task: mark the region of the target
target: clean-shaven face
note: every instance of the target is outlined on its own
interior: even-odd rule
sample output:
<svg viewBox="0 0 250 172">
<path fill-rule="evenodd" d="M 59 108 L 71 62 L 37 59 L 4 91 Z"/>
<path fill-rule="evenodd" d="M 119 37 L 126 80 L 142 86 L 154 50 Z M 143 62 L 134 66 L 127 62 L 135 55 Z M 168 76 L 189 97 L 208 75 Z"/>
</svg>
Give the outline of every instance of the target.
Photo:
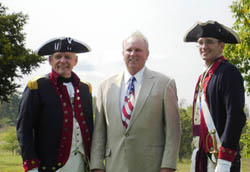
<svg viewBox="0 0 250 172">
<path fill-rule="evenodd" d="M 55 53 L 49 57 L 49 62 L 52 67 L 53 70 L 60 76 L 67 78 L 71 76 L 71 74 L 73 67 L 77 64 L 78 60 L 78 58 L 75 53 L 69 52 L 57 52 Z"/>
<path fill-rule="evenodd" d="M 125 63 L 127 67 L 128 71 L 131 75 L 134 75 L 141 70 L 144 66 L 148 57 L 149 53 L 146 43 L 142 38 L 136 37 L 132 37 L 125 41 L 123 45 L 123 54 Z"/>
<path fill-rule="evenodd" d="M 212 63 L 217 57 L 221 56 L 224 48 L 224 43 L 215 38 L 209 37 L 202 37 L 201 39 L 200 37 L 198 41 L 197 41 L 199 49 L 200 54 L 202 58 L 208 65 Z"/>
</svg>

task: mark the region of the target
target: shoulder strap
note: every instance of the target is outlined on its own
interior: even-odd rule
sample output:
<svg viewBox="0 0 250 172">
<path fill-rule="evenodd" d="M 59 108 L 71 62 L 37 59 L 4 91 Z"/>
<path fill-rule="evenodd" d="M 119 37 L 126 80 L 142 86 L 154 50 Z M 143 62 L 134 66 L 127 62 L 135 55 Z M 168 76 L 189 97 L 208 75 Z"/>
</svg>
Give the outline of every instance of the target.
<svg viewBox="0 0 250 172">
<path fill-rule="evenodd" d="M 40 78 L 44 78 L 46 76 L 37 76 L 36 78 L 32 79 L 28 82 L 27 87 L 31 90 L 39 89 L 38 88 L 38 82 L 37 82 Z"/>
</svg>

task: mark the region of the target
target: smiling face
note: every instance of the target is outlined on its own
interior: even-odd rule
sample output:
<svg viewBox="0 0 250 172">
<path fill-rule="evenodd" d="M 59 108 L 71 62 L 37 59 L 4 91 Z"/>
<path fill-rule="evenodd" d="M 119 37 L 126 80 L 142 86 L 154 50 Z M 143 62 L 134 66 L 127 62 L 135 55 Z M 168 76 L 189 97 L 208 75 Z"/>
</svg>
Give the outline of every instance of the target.
<svg viewBox="0 0 250 172">
<path fill-rule="evenodd" d="M 138 37 L 132 37 L 124 41 L 123 46 L 123 53 L 124 59 L 128 72 L 132 75 L 134 75 L 141 70 L 144 66 L 148 57 L 149 53 L 148 48 L 146 42 L 142 38 Z"/>
<path fill-rule="evenodd" d="M 69 52 L 57 52 L 55 53 L 49 57 L 49 62 L 52 67 L 53 70 L 60 76 L 67 78 L 71 76 L 71 74 L 73 67 L 77 64 L 78 60 L 78 58 L 75 53 Z"/>
<path fill-rule="evenodd" d="M 198 41 L 197 41 L 199 49 L 200 54 L 202 58 L 205 62 L 208 65 L 212 63 L 217 57 L 221 56 L 224 48 L 224 43 L 219 41 L 218 39 L 209 37 L 202 37 L 201 39 L 200 37 Z"/>
</svg>

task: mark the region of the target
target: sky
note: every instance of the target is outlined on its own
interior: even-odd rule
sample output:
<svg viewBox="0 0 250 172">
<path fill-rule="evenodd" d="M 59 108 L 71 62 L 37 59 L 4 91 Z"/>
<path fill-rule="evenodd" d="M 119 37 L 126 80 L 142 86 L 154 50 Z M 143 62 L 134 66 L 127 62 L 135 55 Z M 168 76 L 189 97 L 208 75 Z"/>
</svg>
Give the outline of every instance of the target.
<svg viewBox="0 0 250 172">
<path fill-rule="evenodd" d="M 78 54 L 78 64 L 74 69 L 80 78 L 91 83 L 93 88 L 93 94 L 95 97 L 100 82 L 109 76 L 125 70 L 122 53 L 122 41 L 130 34 L 135 31 L 140 31 L 145 35 L 149 42 L 149 47 L 150 55 L 145 65 L 152 70 L 158 71 L 175 79 L 179 101 L 184 106 L 191 105 L 196 81 L 203 69 L 204 63 L 200 56 L 195 43 L 184 43 L 183 38 L 187 30 L 198 21 L 204 22 L 208 20 L 215 20 L 231 28 L 235 20 L 229 6 L 231 5 L 233 0 L 129 0 L 45 0 L 1 0 L 2 4 L 9 8 L 9 12 L 22 12 L 30 17 L 24 28 L 24 33 L 26 33 L 26 47 L 35 51 L 45 42 L 52 38 L 65 36 L 74 38 L 86 43 L 91 47 L 92 51 L 88 53 Z M 45 74 L 51 72 L 51 67 L 46 61 L 41 67 L 34 71 L 29 75 L 25 75 L 23 79 L 16 81 L 23 86 L 19 89 L 22 91 L 28 81 L 36 76 Z M 246 96 L 246 102 L 250 109 L 250 98 Z"/>
</svg>

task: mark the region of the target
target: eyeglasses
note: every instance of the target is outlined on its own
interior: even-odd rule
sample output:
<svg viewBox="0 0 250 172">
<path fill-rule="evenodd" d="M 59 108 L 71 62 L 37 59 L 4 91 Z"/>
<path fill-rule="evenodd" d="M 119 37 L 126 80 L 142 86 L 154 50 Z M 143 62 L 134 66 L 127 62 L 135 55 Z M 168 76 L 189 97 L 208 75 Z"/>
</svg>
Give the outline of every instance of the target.
<svg viewBox="0 0 250 172">
<path fill-rule="evenodd" d="M 209 45 L 207 46 L 215 44 L 217 42 L 221 42 L 219 40 L 205 39 L 207 40 L 203 40 L 197 41 L 198 45 L 196 46 L 201 47 L 204 45 Z"/>
</svg>

